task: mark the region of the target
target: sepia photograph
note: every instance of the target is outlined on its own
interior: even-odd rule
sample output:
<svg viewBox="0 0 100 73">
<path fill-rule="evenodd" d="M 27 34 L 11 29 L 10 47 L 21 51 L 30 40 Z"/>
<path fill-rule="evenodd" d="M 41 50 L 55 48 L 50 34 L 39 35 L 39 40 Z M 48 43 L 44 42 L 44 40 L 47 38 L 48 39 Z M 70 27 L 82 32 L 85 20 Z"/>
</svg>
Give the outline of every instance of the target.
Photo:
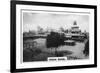
<svg viewBox="0 0 100 73">
<path fill-rule="evenodd" d="M 78 13 L 78 15 L 76 11 L 76 13 L 68 12 L 60 12 L 60 14 L 58 10 L 58 13 L 53 11 L 54 12 L 50 11 L 49 13 L 45 11 L 37 11 L 23 12 L 26 10 L 22 10 L 22 16 L 23 14 L 22 20 L 23 24 L 22 28 L 23 27 L 22 34 L 23 32 L 23 62 L 27 62 L 42 61 L 58 61 L 75 60 L 80 60 L 89 59 L 89 16 L 88 14 L 90 13 Z M 83 14 L 85 15 L 82 15 Z"/>
</svg>

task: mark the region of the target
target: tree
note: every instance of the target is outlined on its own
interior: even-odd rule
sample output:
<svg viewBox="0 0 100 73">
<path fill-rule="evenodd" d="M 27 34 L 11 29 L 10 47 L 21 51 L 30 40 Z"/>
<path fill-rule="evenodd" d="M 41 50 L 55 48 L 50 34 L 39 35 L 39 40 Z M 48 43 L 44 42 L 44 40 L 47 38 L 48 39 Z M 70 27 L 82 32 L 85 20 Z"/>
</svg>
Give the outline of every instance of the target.
<svg viewBox="0 0 100 73">
<path fill-rule="evenodd" d="M 85 48 L 83 52 L 85 55 L 86 56 L 90 55 L 89 54 L 89 40 L 88 40 L 85 45 Z"/>
<path fill-rule="evenodd" d="M 55 55 L 57 55 L 57 48 L 62 45 L 64 45 L 64 39 L 65 41 L 64 34 L 62 34 L 55 32 L 52 31 L 48 36 L 47 34 L 47 38 L 46 42 L 47 48 L 55 48 Z"/>
<path fill-rule="evenodd" d="M 63 27 L 60 27 L 60 29 L 62 32 L 66 32 L 65 31 Z"/>
<path fill-rule="evenodd" d="M 43 33 L 43 28 L 39 26 L 36 28 L 38 29 L 38 33 Z"/>
</svg>

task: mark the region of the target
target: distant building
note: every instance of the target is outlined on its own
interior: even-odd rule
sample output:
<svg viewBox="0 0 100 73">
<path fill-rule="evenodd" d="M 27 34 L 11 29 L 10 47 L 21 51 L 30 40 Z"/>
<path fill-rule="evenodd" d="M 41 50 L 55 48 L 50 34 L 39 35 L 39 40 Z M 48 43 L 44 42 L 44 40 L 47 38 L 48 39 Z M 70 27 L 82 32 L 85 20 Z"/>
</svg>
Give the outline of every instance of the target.
<svg viewBox="0 0 100 73">
<path fill-rule="evenodd" d="M 85 39 L 85 35 L 83 34 L 82 33 L 80 29 L 79 30 L 79 26 L 77 26 L 77 22 L 75 21 L 74 21 L 73 26 L 69 29 L 67 30 L 69 31 L 65 34 L 68 39 L 76 40 L 79 41 L 83 41 Z"/>
<path fill-rule="evenodd" d="M 72 25 L 71 29 L 68 30 L 68 33 L 77 34 L 81 34 L 81 30 L 80 30 L 78 25 L 77 27 L 77 22 L 75 21 L 74 20 L 73 27 Z"/>
</svg>

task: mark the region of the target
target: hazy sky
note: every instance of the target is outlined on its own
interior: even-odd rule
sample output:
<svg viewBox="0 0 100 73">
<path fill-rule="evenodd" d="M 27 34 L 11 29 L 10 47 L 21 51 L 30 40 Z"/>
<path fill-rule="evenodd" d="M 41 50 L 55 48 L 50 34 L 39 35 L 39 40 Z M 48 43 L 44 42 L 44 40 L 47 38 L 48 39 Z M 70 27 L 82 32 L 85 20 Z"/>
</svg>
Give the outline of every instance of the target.
<svg viewBox="0 0 100 73">
<path fill-rule="evenodd" d="M 73 27 L 73 22 L 76 21 L 77 23 L 77 24 L 82 31 L 87 30 L 85 31 L 89 31 L 89 16 L 87 15 L 82 15 L 68 14 L 60 14 L 46 13 L 31 13 L 23 12 L 23 31 L 25 32 L 31 30 L 37 30 L 38 25 L 39 26 L 43 28 L 44 29 L 50 28 L 55 29 L 60 29 L 58 28 L 63 27 L 65 29 L 71 28 L 72 25 Z"/>
</svg>

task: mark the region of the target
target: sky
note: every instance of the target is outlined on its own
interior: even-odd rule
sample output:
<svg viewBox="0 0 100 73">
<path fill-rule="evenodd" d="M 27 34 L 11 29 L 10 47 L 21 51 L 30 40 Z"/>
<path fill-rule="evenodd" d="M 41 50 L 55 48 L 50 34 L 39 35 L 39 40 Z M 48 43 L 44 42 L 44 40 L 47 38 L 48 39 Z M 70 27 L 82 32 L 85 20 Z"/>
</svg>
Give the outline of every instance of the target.
<svg viewBox="0 0 100 73">
<path fill-rule="evenodd" d="M 83 15 L 69 14 L 61 14 L 47 13 L 37 13 L 31 12 L 33 13 L 23 12 L 23 32 L 28 32 L 30 30 L 37 30 L 38 25 L 39 26 L 43 28 L 45 30 L 49 28 L 56 29 L 57 30 L 61 27 L 65 28 L 63 29 L 68 29 L 72 27 L 73 26 L 73 22 L 76 21 L 77 22 L 77 26 L 79 26 L 79 27 L 82 31 L 87 30 L 85 31 L 89 32 L 89 16 L 87 15 Z"/>
</svg>

